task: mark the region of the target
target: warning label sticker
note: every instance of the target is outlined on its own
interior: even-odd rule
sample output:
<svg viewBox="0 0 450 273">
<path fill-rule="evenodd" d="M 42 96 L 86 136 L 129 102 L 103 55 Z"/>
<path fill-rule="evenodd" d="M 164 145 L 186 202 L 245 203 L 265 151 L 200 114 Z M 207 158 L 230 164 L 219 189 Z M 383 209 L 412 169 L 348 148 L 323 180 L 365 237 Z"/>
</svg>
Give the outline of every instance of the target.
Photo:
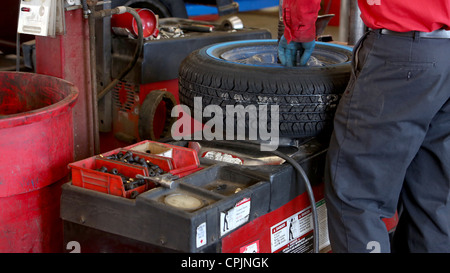
<svg viewBox="0 0 450 273">
<path fill-rule="evenodd" d="M 245 198 L 239 202 L 232 208 L 226 211 L 220 212 L 220 232 L 222 236 L 241 225 L 247 222 L 249 218 L 250 212 L 250 198 Z"/>
<path fill-rule="evenodd" d="M 196 232 L 196 247 L 198 248 L 206 244 L 207 243 L 206 228 L 206 222 L 203 222 L 197 227 Z"/>
<path fill-rule="evenodd" d="M 298 253 L 311 252 L 313 251 L 313 223 L 311 206 L 297 213 L 272 226 L 270 230 L 271 242 L 271 251 L 274 252 Z M 319 249 L 329 245 L 325 201 L 321 200 L 316 202 L 319 224 Z"/>
<path fill-rule="evenodd" d="M 250 244 L 246 245 L 242 247 L 240 247 L 240 253 L 259 253 L 259 240 L 256 241 Z"/>
</svg>

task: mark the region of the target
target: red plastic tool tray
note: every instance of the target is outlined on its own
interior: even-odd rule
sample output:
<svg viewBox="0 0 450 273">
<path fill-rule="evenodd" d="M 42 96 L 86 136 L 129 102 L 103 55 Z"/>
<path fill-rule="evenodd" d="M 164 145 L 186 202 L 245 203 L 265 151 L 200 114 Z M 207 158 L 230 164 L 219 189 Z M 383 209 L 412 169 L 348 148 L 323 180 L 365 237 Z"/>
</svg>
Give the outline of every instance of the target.
<svg viewBox="0 0 450 273">
<path fill-rule="evenodd" d="M 146 140 L 126 147 L 124 148 L 126 149 L 136 153 L 136 151 L 140 155 L 150 155 L 155 158 L 161 157 L 164 158 L 168 158 L 171 160 L 173 168 L 169 172 L 180 177 L 182 177 L 197 171 L 201 169 L 200 164 L 197 153 L 194 149 L 163 143 Z"/>
<path fill-rule="evenodd" d="M 134 191 L 141 193 L 155 187 L 154 183 L 149 182 L 144 185 L 138 187 L 127 191 L 124 187 L 123 182 L 120 176 L 109 173 L 98 171 L 101 167 L 105 167 L 109 170 L 116 168 L 119 173 L 127 177 L 134 178 L 137 174 L 141 174 L 145 176 L 149 175 L 147 168 L 141 166 L 110 159 L 107 159 L 107 157 L 120 152 L 125 153 L 130 150 L 134 156 L 138 156 L 145 159 L 158 166 L 164 171 L 182 177 L 195 172 L 200 169 L 200 163 L 196 152 L 192 149 L 161 143 L 150 141 L 144 141 L 133 145 L 117 149 L 95 156 L 69 164 L 69 166 L 72 170 L 72 185 L 127 198 L 131 198 Z"/>
<path fill-rule="evenodd" d="M 109 170 L 116 168 L 120 174 L 129 177 L 135 177 L 137 174 L 148 175 L 147 169 L 141 166 L 133 165 L 111 160 L 105 159 L 98 156 L 94 156 L 68 165 L 72 168 L 72 184 L 81 187 L 122 197 L 130 198 L 133 191 L 141 193 L 149 189 L 149 183 L 127 191 L 125 190 L 122 179 L 119 175 L 99 171 L 95 170 L 105 166 Z"/>
</svg>

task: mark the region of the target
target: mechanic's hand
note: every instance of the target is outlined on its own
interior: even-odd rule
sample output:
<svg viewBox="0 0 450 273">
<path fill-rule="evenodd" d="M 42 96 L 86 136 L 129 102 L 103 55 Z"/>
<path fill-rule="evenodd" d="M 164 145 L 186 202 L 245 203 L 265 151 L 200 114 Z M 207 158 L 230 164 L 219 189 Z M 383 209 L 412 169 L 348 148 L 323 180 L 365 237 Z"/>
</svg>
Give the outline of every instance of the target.
<svg viewBox="0 0 450 273">
<path fill-rule="evenodd" d="M 310 58 L 315 46 L 315 41 L 301 43 L 292 41 L 288 45 L 287 41 L 283 35 L 280 39 L 278 47 L 278 56 L 280 60 L 281 64 L 290 67 L 299 65 L 301 66 L 305 66 Z M 300 60 L 300 64 L 297 64 L 297 60 L 296 55 L 299 49 L 301 56 Z"/>
</svg>

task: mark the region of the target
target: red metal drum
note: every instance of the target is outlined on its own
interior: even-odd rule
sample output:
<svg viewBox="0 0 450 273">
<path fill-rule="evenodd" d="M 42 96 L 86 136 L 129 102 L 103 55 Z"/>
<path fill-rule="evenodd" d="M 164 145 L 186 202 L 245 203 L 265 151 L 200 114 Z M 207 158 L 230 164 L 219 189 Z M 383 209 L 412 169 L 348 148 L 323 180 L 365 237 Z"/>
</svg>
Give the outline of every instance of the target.
<svg viewBox="0 0 450 273">
<path fill-rule="evenodd" d="M 62 223 L 59 215 L 61 184 L 68 181 L 69 173 L 68 164 L 73 161 L 73 127 L 72 108 L 78 98 L 78 90 L 73 84 L 58 78 L 31 73 L 11 72 L 0 72 L 0 150 L 2 154 L 0 161 L 0 252 L 62 252 Z"/>
</svg>

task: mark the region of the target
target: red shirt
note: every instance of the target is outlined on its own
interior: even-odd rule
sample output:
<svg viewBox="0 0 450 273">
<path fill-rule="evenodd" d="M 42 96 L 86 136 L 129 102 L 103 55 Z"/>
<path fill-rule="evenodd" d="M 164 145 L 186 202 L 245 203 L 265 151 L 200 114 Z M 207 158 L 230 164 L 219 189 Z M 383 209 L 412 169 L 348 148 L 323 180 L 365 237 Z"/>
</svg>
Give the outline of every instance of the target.
<svg viewBox="0 0 450 273">
<path fill-rule="evenodd" d="M 315 22 L 317 18 L 320 8 L 320 4 L 321 0 L 283 0 L 282 11 L 283 19 L 285 27 L 284 34 L 285 38 L 289 43 L 292 39 L 297 42 L 309 42 L 315 39 Z"/>
<path fill-rule="evenodd" d="M 450 0 L 358 0 L 358 4 L 361 11 L 361 17 L 366 26 L 373 29 L 379 29 L 383 28 L 398 32 L 417 31 L 430 32 L 442 28 L 450 30 Z M 315 38 L 315 23 L 320 7 L 320 0 L 283 0 L 283 17 L 285 21 L 285 36 L 288 41 L 306 42 L 311 41 Z"/>
<path fill-rule="evenodd" d="M 450 23 L 450 0 L 359 0 L 358 4 L 361 11 L 361 17 L 363 21 L 369 28 L 376 29 L 384 28 L 393 31 L 402 32 L 415 31 L 430 32 L 442 28 L 449 29 Z"/>
</svg>

